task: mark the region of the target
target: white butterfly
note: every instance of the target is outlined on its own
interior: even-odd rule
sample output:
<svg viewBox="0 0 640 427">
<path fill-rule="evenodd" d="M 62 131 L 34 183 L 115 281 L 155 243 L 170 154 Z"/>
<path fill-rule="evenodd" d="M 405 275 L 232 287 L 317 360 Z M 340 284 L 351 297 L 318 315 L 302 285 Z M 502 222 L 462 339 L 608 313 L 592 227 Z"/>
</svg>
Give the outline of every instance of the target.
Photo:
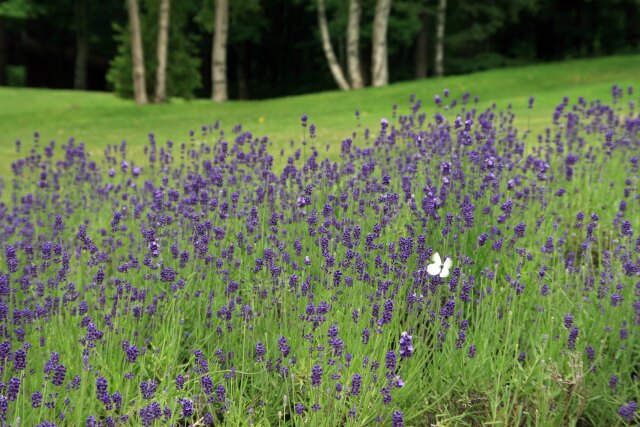
<svg viewBox="0 0 640 427">
<path fill-rule="evenodd" d="M 442 261 L 440 256 L 437 252 L 433 254 L 432 259 L 433 263 L 427 266 L 427 270 L 428 274 L 434 276 L 438 275 L 442 278 L 448 277 L 450 269 L 452 265 L 452 260 L 450 257 L 446 257 L 444 263 Z"/>
</svg>

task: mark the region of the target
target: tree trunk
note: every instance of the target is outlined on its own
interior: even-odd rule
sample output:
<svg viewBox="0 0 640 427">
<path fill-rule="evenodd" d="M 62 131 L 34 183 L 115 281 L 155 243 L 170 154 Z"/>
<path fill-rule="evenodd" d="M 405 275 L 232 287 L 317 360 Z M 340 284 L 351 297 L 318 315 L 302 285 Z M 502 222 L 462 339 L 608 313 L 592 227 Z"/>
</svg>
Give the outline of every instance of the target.
<svg viewBox="0 0 640 427">
<path fill-rule="evenodd" d="M 436 28 L 436 37 L 435 56 L 434 73 L 436 77 L 442 77 L 444 73 L 444 68 L 443 64 L 444 58 L 444 41 L 446 17 L 446 10 L 447 0 L 439 0 L 439 4 L 437 13 Z"/>
<path fill-rule="evenodd" d="M 166 76 L 167 66 L 168 44 L 169 31 L 170 13 L 170 0 L 161 0 L 160 4 L 158 22 L 157 53 L 157 61 L 155 95 L 155 103 L 164 103 L 166 100 Z"/>
<path fill-rule="evenodd" d="M 229 9 L 228 0 L 216 0 L 215 24 L 215 28 L 212 52 L 212 84 L 213 88 L 212 99 L 216 102 L 224 102 L 228 99 L 227 80 L 227 45 L 229 14 Z"/>
<path fill-rule="evenodd" d="M 372 86 L 377 87 L 388 85 L 388 66 L 387 43 L 387 35 L 388 21 L 392 0 L 378 0 L 376 4 L 372 38 Z"/>
<path fill-rule="evenodd" d="M 415 79 L 423 79 L 427 77 L 428 58 L 427 54 L 428 44 L 428 15 L 425 11 L 420 14 L 421 26 L 416 43 L 415 60 Z"/>
<path fill-rule="evenodd" d="M 341 90 L 349 90 L 350 87 L 338 62 L 331 43 L 330 38 L 326 16 L 324 0 L 318 0 L 318 20 L 323 48 L 330 70 L 334 79 Z"/>
<path fill-rule="evenodd" d="M 75 0 L 74 5 L 76 32 L 75 34 L 76 38 L 75 65 L 74 76 L 74 89 L 81 90 L 87 90 L 87 69 L 89 50 L 89 37 L 88 32 L 86 0 Z"/>
<path fill-rule="evenodd" d="M 146 93 L 145 70 L 141 31 L 139 16 L 138 0 L 128 0 L 128 9 L 131 37 L 132 63 L 132 73 L 133 77 L 134 97 L 137 104 L 145 104 L 148 102 Z"/>
<path fill-rule="evenodd" d="M 8 52 L 7 51 L 7 44 L 5 31 L 4 24 L 4 18 L 0 16 L 0 86 L 7 85 L 7 79 L 6 72 Z"/>
<path fill-rule="evenodd" d="M 359 54 L 359 26 L 361 14 L 361 8 L 359 0 L 350 0 L 347 33 L 347 60 L 349 76 L 351 83 L 351 87 L 354 89 L 361 89 L 364 85 L 360 67 Z"/>
</svg>

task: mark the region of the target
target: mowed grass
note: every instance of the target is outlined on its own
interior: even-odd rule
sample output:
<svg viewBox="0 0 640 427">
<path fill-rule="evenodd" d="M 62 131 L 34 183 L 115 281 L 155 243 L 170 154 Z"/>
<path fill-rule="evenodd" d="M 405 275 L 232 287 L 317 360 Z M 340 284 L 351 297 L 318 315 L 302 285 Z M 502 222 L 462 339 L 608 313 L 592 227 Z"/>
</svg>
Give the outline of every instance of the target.
<svg viewBox="0 0 640 427">
<path fill-rule="evenodd" d="M 0 88 L 0 172 L 6 176 L 10 169 L 10 164 L 19 157 L 15 148 L 15 140 L 21 140 L 26 148 L 30 147 L 34 132 L 39 132 L 41 142 L 48 143 L 51 139 L 63 144 L 71 137 L 86 143 L 89 151 L 95 153 L 107 145 L 128 141 L 130 155 L 140 154 L 150 132 L 154 133 L 157 141 L 189 142 L 189 130 L 194 130 L 197 139 L 201 128 L 219 121 L 226 130 L 238 124 L 255 136 L 268 136 L 272 144 L 271 152 L 275 157 L 282 148 L 288 155 L 292 150 L 291 141 L 299 142 L 303 137 L 299 118 L 304 112 L 317 128 L 317 144 L 322 155 L 327 144 L 332 144 L 328 155 L 338 151 L 339 143 L 344 137 L 351 137 L 356 125 L 355 110 L 361 111 L 361 129 L 378 126 L 379 119 L 393 115 L 390 106 L 397 104 L 400 114 L 408 110 L 410 93 L 423 100 L 423 109 L 430 117 L 435 111 L 433 97 L 447 87 L 453 96 L 458 98 L 466 91 L 480 98 L 479 107 L 485 108 L 495 102 L 503 108 L 512 103 L 518 128 L 541 132 L 547 126 L 554 107 L 567 95 L 572 99 L 583 96 L 588 100 L 600 98 L 609 100 L 612 83 L 624 88 L 640 83 L 640 55 L 626 55 L 489 71 L 466 75 L 399 83 L 386 87 L 347 92 L 333 91 L 323 93 L 259 101 L 231 101 L 224 104 L 216 104 L 208 100 L 172 100 L 169 104 L 140 106 L 129 100 L 123 100 L 110 93 L 80 92 L 63 90 Z M 533 94 L 537 98 L 533 110 L 527 108 L 528 100 Z M 281 159 L 276 158 L 276 166 L 283 164 Z"/>
</svg>

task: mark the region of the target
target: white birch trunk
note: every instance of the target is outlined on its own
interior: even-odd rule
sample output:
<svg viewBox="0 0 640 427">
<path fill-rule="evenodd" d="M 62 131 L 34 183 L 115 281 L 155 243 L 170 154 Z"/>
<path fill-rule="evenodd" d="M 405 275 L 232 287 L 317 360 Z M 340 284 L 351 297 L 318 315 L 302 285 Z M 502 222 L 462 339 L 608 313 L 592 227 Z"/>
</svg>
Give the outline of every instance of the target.
<svg viewBox="0 0 640 427">
<path fill-rule="evenodd" d="M 224 102 L 228 99 L 227 76 L 227 45 L 229 18 L 229 7 L 228 0 L 216 0 L 215 25 L 212 53 L 212 99 L 216 102 Z"/>
<path fill-rule="evenodd" d="M 360 66 L 359 55 L 359 29 L 361 13 L 361 8 L 359 0 L 350 0 L 347 33 L 347 61 L 349 77 L 352 89 L 361 89 L 364 85 Z"/>
<path fill-rule="evenodd" d="M 387 35 L 388 21 L 392 0 L 378 0 L 376 4 L 372 38 L 372 86 L 377 87 L 388 85 L 388 66 L 387 43 Z"/>
<path fill-rule="evenodd" d="M 166 76 L 167 66 L 168 44 L 169 31 L 170 13 L 170 0 L 161 0 L 160 4 L 158 22 L 159 27 L 157 41 L 157 61 L 155 95 L 155 103 L 162 103 L 166 101 Z"/>
<path fill-rule="evenodd" d="M 141 31 L 138 4 L 137 0 L 128 0 L 128 11 L 131 35 L 132 65 L 132 69 L 134 93 L 134 98 L 137 104 L 145 104 L 148 102 L 146 93 L 145 70 Z"/>
<path fill-rule="evenodd" d="M 325 55 L 331 72 L 334 79 L 341 90 L 349 90 L 350 86 L 346 79 L 334 52 L 330 39 L 324 3 L 324 0 L 318 0 L 318 20 L 322 44 Z"/>
</svg>

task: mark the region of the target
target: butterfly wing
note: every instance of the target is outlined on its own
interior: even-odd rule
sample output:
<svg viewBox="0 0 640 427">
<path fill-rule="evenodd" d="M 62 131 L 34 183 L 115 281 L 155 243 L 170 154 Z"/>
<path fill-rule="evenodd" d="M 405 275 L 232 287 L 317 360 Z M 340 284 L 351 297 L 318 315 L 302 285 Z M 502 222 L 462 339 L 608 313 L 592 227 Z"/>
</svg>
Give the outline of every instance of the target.
<svg viewBox="0 0 640 427">
<path fill-rule="evenodd" d="M 441 257 L 440 256 L 438 252 L 435 252 L 432 256 L 432 260 L 434 264 L 436 264 L 441 267 L 442 265 Z"/>
<path fill-rule="evenodd" d="M 434 264 L 430 264 L 427 266 L 427 270 L 428 274 L 433 276 L 438 275 L 441 271 L 442 266 L 438 263 L 432 263 Z"/>
<path fill-rule="evenodd" d="M 444 262 L 443 267 L 440 273 L 440 277 L 444 278 L 448 277 L 450 268 L 451 268 L 452 264 L 452 259 L 449 257 L 447 257 Z"/>
</svg>

